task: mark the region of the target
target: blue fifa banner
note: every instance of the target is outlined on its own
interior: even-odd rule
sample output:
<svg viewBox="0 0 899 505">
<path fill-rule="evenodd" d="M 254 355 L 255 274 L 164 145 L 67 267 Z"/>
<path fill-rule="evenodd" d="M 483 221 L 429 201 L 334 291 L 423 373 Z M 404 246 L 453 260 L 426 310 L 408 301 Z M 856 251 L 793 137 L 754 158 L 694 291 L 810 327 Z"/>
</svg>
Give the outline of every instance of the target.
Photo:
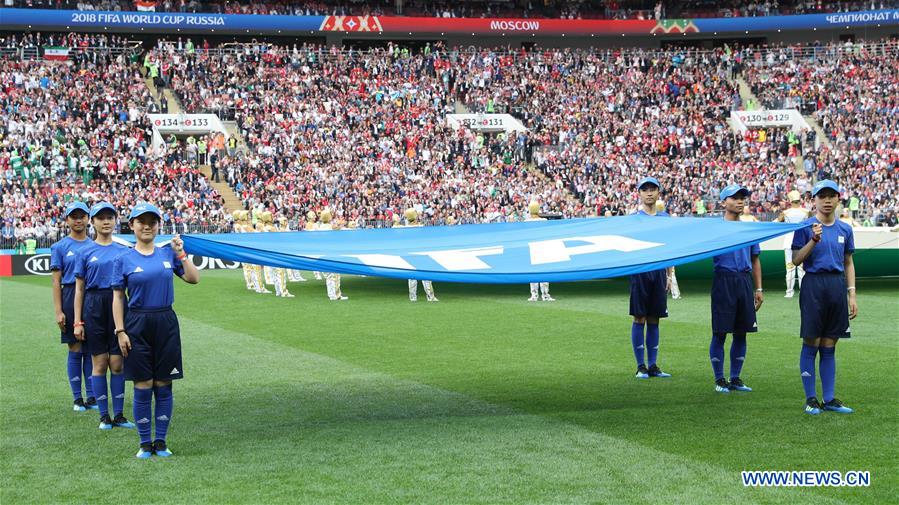
<svg viewBox="0 0 899 505">
<path fill-rule="evenodd" d="M 318 31 L 326 16 L 237 15 L 231 15 L 204 13 L 182 13 L 130 12 L 50 10 L 32 9 L 0 9 L 0 27 L 17 27 L 92 28 L 101 30 L 105 28 L 144 28 L 202 30 L 219 30 L 234 31 L 238 30 L 263 31 Z"/>
<path fill-rule="evenodd" d="M 183 236 L 186 251 L 195 255 L 266 266 L 394 278 L 493 284 L 572 281 L 616 277 L 650 271 L 695 261 L 748 246 L 808 226 L 804 224 L 731 222 L 713 218 L 671 218 L 634 215 L 625 217 L 595 218 L 454 226 L 309 232 L 286 232 L 192 235 Z"/>
</svg>

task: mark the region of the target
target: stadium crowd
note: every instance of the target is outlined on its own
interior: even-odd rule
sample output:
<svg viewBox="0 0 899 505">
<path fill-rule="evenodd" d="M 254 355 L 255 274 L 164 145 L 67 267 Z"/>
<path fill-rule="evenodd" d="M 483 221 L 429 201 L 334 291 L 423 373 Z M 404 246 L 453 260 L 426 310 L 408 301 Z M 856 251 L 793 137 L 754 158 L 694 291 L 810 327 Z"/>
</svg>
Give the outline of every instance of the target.
<svg viewBox="0 0 899 505">
<path fill-rule="evenodd" d="M 164 225 L 182 228 L 222 223 L 222 199 L 206 182 L 195 167 L 185 164 L 168 164 L 151 153 L 149 148 L 150 128 L 145 112 L 156 105 L 139 72 L 127 55 L 91 51 L 71 59 L 71 64 L 34 60 L 6 59 L 0 69 L 0 199 L 2 203 L 3 247 L 19 244 L 28 237 L 55 240 L 54 233 L 61 226 L 64 205 L 75 198 L 89 202 L 108 200 L 125 209 L 132 201 L 147 200 L 158 202 L 165 211 Z"/>
<path fill-rule="evenodd" d="M 431 54 L 393 58 L 393 51 L 355 52 L 325 51 L 308 46 L 291 49 L 275 48 L 268 51 L 180 58 L 168 49 L 158 56 L 172 62 L 172 86 L 188 111 L 210 110 L 235 117 L 251 150 L 241 159 L 227 157 L 221 160 L 222 170 L 248 208 L 260 204 L 300 221 L 308 209 L 331 206 L 339 220 L 389 220 L 395 212 L 416 204 L 426 221 L 434 223 L 505 219 L 516 212 L 521 213 L 531 197 L 545 202 L 547 209 L 568 214 L 580 214 L 579 204 L 525 165 L 525 137 L 480 135 L 447 127 L 444 115 L 455 110 L 451 84 L 458 72 L 438 49 Z"/>
<path fill-rule="evenodd" d="M 875 223 L 895 221 L 895 210 L 899 208 L 897 170 L 899 166 L 899 68 L 896 64 L 899 42 L 887 40 L 877 44 L 850 43 L 836 44 L 812 53 L 793 51 L 787 48 L 763 58 L 749 60 L 743 75 L 767 109 L 794 105 L 813 112 L 813 116 L 825 132 L 827 141 L 816 151 L 804 153 L 810 162 L 804 167 L 810 178 L 835 177 L 844 186 L 844 200 L 859 199 L 853 203 L 853 212 L 871 217 Z"/>
<path fill-rule="evenodd" d="M 803 143 L 814 143 L 813 133 L 795 139 L 782 130 L 736 136 L 724 119 L 730 110 L 742 107 L 737 89 L 727 80 L 731 64 L 741 56 L 723 50 L 711 53 L 634 51 L 599 55 L 576 50 L 501 53 L 487 50 L 470 53 L 435 48 L 415 55 L 390 48 L 366 53 L 319 49 L 309 46 L 260 50 L 256 45 L 245 52 L 178 57 L 179 65 L 172 84 L 188 110 L 234 115 L 246 135 L 252 154 L 244 160 L 223 159 L 228 178 L 247 206 L 282 207 L 284 194 L 291 198 L 289 215 L 300 215 L 305 208 L 333 204 L 346 219 L 382 219 L 409 204 L 417 204 L 430 222 L 519 219 L 523 201 L 539 199 L 545 212 L 569 216 L 628 213 L 636 197 L 633 181 L 641 174 L 656 172 L 664 180 L 668 208 L 677 215 L 715 212 L 714 192 L 742 172 L 760 182 L 753 199 L 753 211 L 776 214 L 787 190 L 810 188 L 810 180 L 794 168 Z M 474 112 L 513 112 L 530 130 L 526 133 L 499 135 L 461 133 L 439 126 L 454 103 L 466 104 Z M 549 179 L 534 178 L 527 168 L 532 161 Z M 423 198 L 419 181 L 433 179 L 427 198 Z M 175 60 L 169 47 L 159 57 Z M 459 201 L 474 202 L 475 208 L 460 207 Z M 352 150 L 340 149 L 344 145 L 365 146 Z M 564 197 L 566 188 L 576 199 Z"/>
</svg>

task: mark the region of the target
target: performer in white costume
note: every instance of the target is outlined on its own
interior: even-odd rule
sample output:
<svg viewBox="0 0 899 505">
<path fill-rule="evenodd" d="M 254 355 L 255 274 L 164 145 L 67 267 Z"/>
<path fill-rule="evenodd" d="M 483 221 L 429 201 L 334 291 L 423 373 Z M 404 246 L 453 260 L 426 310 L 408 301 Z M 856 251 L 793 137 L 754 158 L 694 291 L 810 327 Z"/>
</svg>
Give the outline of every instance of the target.
<svg viewBox="0 0 899 505">
<path fill-rule="evenodd" d="M 251 265 L 251 274 L 254 280 L 255 292 L 262 294 L 270 294 L 271 292 L 265 286 L 265 284 L 271 284 L 271 280 L 267 278 L 265 269 L 260 265 Z M 256 221 L 252 228 L 252 232 L 260 233 L 264 232 L 264 223 L 260 212 L 256 217 Z"/>
<path fill-rule="evenodd" d="M 269 267 L 264 267 L 266 273 L 266 277 L 271 280 L 271 284 L 274 284 L 275 295 L 279 297 L 294 297 L 287 288 L 287 276 L 285 268 L 275 267 Z M 277 231 L 274 222 L 273 216 L 271 212 L 267 211 L 262 214 L 263 225 L 264 225 L 263 231 L 269 233 Z"/>
<path fill-rule="evenodd" d="M 549 282 L 542 282 L 538 283 L 532 282 L 530 285 L 530 291 L 531 297 L 527 300 L 530 302 L 538 301 L 539 292 L 542 291 L 542 295 L 541 300 L 551 302 L 556 300 L 551 297 L 549 290 Z M 536 221 L 545 220 L 545 218 L 539 217 L 540 205 L 536 200 L 532 200 L 528 206 L 528 216 L 524 221 Z"/>
<path fill-rule="evenodd" d="M 413 208 L 408 208 L 405 212 L 406 224 L 405 226 L 398 224 L 398 216 L 395 215 L 394 224 L 394 228 L 413 227 L 420 227 L 424 226 L 418 220 L 418 212 Z M 432 282 L 428 280 L 422 280 L 421 282 L 427 297 L 427 302 L 436 302 L 440 301 L 436 297 Z M 418 283 L 417 279 L 408 279 L 408 292 L 410 301 L 417 302 Z"/>
<path fill-rule="evenodd" d="M 316 231 L 316 212 L 309 210 L 306 215 L 305 231 Z M 317 280 L 322 280 L 322 276 L 321 272 L 317 271 L 313 271 L 314 278 Z"/>
<path fill-rule="evenodd" d="M 304 282 L 307 280 L 302 276 L 301 271 L 292 269 L 286 269 L 287 280 L 290 282 Z M 278 218 L 277 223 L 277 227 L 276 231 L 282 232 L 286 232 L 290 231 L 289 226 L 289 222 L 287 217 L 282 215 Z"/>
<path fill-rule="evenodd" d="M 342 294 L 340 283 L 341 279 L 340 274 L 328 272 L 324 272 L 328 297 L 330 301 L 346 300 L 349 298 Z M 330 231 L 334 229 L 331 223 L 332 217 L 331 212 L 327 207 L 319 213 L 319 223 L 315 226 L 314 231 Z"/>
<path fill-rule="evenodd" d="M 796 285 L 797 269 L 798 271 L 798 286 L 800 289 L 805 272 L 802 265 L 794 265 L 792 262 L 792 251 L 791 247 L 794 234 L 792 232 L 785 235 L 783 244 L 785 257 L 786 273 L 786 289 L 785 298 L 792 298 L 794 295 L 794 286 Z M 790 208 L 786 209 L 781 215 L 776 218 L 776 221 L 791 223 L 800 223 L 810 217 L 810 212 L 801 206 L 801 196 L 798 191 L 794 190 L 788 193 L 788 198 L 790 201 Z"/>
<path fill-rule="evenodd" d="M 670 291 L 672 299 L 676 300 L 681 298 L 681 292 L 680 292 L 676 276 L 676 268 L 671 266 L 670 270 L 669 281 Z M 657 211 L 666 211 L 666 205 L 664 201 L 658 199 L 656 206 Z"/>
<path fill-rule="evenodd" d="M 245 233 L 248 231 L 246 227 L 246 211 L 238 210 L 232 212 L 234 233 Z M 250 270 L 250 266 L 247 263 L 243 262 L 241 264 L 247 289 L 250 290 L 255 290 Z"/>
</svg>

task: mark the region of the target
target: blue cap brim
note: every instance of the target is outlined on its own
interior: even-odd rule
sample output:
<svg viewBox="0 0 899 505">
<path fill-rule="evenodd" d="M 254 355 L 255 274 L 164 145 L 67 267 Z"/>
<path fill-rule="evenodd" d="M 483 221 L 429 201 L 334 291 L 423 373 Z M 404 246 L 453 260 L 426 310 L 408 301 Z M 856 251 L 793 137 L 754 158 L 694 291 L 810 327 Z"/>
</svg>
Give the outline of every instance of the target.
<svg viewBox="0 0 899 505">
<path fill-rule="evenodd" d="M 79 202 L 78 204 L 73 205 L 66 210 L 65 217 L 69 216 L 73 213 L 77 211 L 81 211 L 90 216 L 90 212 L 85 204 Z"/>
<path fill-rule="evenodd" d="M 90 215 L 91 219 L 95 217 L 103 211 L 107 210 L 111 212 L 115 215 L 117 215 L 117 211 L 111 204 L 107 203 L 101 203 L 91 208 Z"/>
<path fill-rule="evenodd" d="M 838 195 L 840 194 L 840 190 L 839 186 L 835 183 L 831 181 L 826 181 L 822 183 L 813 187 L 812 195 L 815 196 L 819 193 L 824 190 L 829 189 L 833 191 Z"/>
<path fill-rule="evenodd" d="M 129 221 L 136 218 L 146 214 L 151 214 L 156 216 L 157 218 L 162 219 L 162 215 L 157 212 L 152 210 L 146 210 L 136 213 L 132 213 L 129 217 Z"/>
<path fill-rule="evenodd" d="M 644 185 L 650 184 L 654 185 L 656 188 L 661 189 L 661 186 L 658 180 L 652 177 L 648 177 L 640 180 L 637 187 L 638 189 L 642 189 Z"/>
</svg>

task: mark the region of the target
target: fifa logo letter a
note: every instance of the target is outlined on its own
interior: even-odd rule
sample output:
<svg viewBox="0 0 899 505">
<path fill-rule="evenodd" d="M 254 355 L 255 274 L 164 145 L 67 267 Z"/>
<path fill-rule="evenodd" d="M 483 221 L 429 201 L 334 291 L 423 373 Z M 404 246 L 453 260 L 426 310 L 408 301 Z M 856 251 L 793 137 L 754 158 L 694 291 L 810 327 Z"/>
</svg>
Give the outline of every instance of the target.
<svg viewBox="0 0 899 505">
<path fill-rule="evenodd" d="M 661 246 L 665 244 L 639 240 L 617 235 L 600 235 L 598 236 L 574 237 L 533 242 L 529 243 L 530 256 L 532 265 L 536 265 L 571 261 L 572 256 L 609 251 L 631 252 Z M 567 243 L 579 243 L 583 244 L 568 246 Z"/>
</svg>

